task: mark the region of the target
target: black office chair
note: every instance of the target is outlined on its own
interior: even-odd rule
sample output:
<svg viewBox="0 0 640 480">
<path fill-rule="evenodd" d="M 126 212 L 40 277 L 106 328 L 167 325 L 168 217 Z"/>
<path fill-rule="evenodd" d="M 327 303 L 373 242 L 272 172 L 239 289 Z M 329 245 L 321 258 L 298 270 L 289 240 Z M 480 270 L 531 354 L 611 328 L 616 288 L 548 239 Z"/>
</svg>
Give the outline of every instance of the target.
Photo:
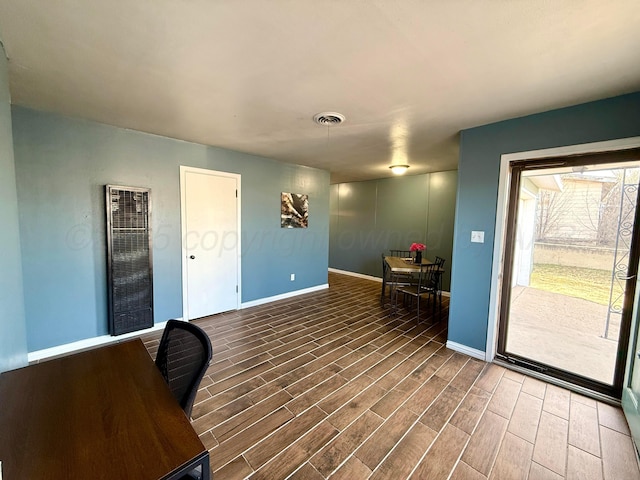
<svg viewBox="0 0 640 480">
<path fill-rule="evenodd" d="M 194 324 L 177 320 L 168 320 L 160 342 L 155 362 L 173 394 L 186 414 L 190 418 L 193 405 L 199 385 L 210 363 L 212 356 L 212 349 L 209 337 L 202 329 Z"/>
</svg>

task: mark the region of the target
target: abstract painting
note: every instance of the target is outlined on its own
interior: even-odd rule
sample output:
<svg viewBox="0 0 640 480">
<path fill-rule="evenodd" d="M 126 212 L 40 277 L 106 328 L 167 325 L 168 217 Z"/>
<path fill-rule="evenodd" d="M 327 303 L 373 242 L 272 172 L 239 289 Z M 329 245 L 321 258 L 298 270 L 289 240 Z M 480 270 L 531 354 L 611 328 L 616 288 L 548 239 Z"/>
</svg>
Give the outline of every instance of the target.
<svg viewBox="0 0 640 480">
<path fill-rule="evenodd" d="M 281 228 L 308 228 L 308 194 L 303 194 L 289 193 L 281 192 Z"/>
</svg>

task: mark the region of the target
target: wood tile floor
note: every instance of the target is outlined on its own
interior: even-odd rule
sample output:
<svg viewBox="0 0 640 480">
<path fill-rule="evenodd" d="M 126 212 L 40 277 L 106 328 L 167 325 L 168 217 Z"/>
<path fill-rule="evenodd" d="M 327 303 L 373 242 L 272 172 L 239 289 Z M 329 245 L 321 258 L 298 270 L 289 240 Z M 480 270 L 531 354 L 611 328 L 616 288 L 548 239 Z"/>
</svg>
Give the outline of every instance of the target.
<svg viewBox="0 0 640 480">
<path fill-rule="evenodd" d="M 611 480 L 640 479 L 633 445 L 621 410 L 497 366 L 446 349 L 448 307 L 446 298 L 440 323 L 417 322 L 413 314 L 403 310 L 392 318 L 379 304 L 380 283 L 329 273 L 330 289 L 195 321 L 210 334 L 214 348 L 214 360 L 203 381 L 193 411 L 193 426 L 211 452 L 211 465 L 215 479 L 387 479 L 600 479 Z M 142 338 L 154 358 L 160 334 Z"/>
</svg>

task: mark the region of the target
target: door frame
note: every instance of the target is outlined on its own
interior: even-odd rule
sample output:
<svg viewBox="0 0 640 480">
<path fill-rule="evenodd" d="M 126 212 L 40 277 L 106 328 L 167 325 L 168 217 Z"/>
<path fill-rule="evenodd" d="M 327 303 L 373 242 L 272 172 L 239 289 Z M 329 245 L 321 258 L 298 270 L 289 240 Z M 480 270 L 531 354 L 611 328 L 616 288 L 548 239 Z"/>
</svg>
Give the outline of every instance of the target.
<svg viewBox="0 0 640 480">
<path fill-rule="evenodd" d="M 580 155 L 550 157 L 540 160 L 510 161 L 511 179 L 506 227 L 503 263 L 503 277 L 497 339 L 497 356 L 502 361 L 516 364 L 570 384 L 574 388 L 589 391 L 619 400 L 622 390 L 625 362 L 628 350 L 629 333 L 637 273 L 638 259 L 640 255 L 640 208 L 635 208 L 633 212 L 634 219 L 630 247 L 626 286 L 621 317 L 620 331 L 616 345 L 617 351 L 613 378 L 611 384 L 536 359 L 508 349 L 507 341 L 509 326 L 509 317 L 514 274 L 513 260 L 516 254 L 517 228 L 520 218 L 520 209 L 521 181 L 525 172 L 548 171 L 560 168 L 567 168 L 585 165 L 597 165 L 601 167 L 608 164 L 616 166 L 626 161 L 632 161 L 637 165 L 640 152 L 640 148 L 624 150 L 608 150 L 602 153 L 591 153 Z M 636 205 L 640 205 L 637 198 L 640 190 L 635 189 Z"/>
<path fill-rule="evenodd" d="M 627 357 L 621 402 L 625 417 L 626 417 L 634 444 L 636 448 L 636 452 L 640 451 L 640 399 L 630 386 L 634 369 L 640 366 L 635 364 L 640 361 L 640 356 L 636 357 L 638 350 L 638 337 L 640 333 L 640 278 L 637 278 L 631 329 L 629 339 L 629 353 Z"/>
<path fill-rule="evenodd" d="M 180 199 L 181 221 L 181 254 L 182 276 L 182 308 L 183 320 L 188 321 L 188 286 L 187 277 L 188 273 L 187 256 L 187 242 L 186 207 L 186 173 L 192 173 L 236 179 L 237 188 L 237 279 L 238 289 L 236 303 L 236 310 L 241 309 L 242 287 L 242 278 L 241 273 L 242 269 L 241 226 L 241 175 L 227 172 L 205 169 L 180 165 Z"/>
<path fill-rule="evenodd" d="M 497 346 L 498 325 L 500 314 L 502 283 L 502 276 L 505 252 L 505 234 L 507 223 L 509 188 L 511 182 L 510 163 L 519 160 L 532 160 L 545 158 L 631 149 L 640 147 L 640 137 L 631 137 L 615 140 L 582 144 L 505 154 L 501 156 L 499 177 L 492 267 L 489 309 L 485 356 L 486 362 L 492 362 L 496 356 Z"/>
</svg>

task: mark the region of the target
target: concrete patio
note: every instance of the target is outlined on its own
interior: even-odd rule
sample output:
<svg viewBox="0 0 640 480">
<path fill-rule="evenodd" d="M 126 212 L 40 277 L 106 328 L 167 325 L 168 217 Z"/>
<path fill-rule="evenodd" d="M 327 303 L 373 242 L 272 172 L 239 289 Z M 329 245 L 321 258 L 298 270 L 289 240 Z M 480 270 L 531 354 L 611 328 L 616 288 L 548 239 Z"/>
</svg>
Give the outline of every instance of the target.
<svg viewBox="0 0 640 480">
<path fill-rule="evenodd" d="M 590 301 L 527 287 L 516 286 L 512 290 L 510 320 L 507 344 L 507 351 L 550 365 L 610 384 L 613 380 L 620 321 L 620 314 L 612 314 L 608 339 L 603 338 L 607 312 L 607 307 Z"/>
</svg>

